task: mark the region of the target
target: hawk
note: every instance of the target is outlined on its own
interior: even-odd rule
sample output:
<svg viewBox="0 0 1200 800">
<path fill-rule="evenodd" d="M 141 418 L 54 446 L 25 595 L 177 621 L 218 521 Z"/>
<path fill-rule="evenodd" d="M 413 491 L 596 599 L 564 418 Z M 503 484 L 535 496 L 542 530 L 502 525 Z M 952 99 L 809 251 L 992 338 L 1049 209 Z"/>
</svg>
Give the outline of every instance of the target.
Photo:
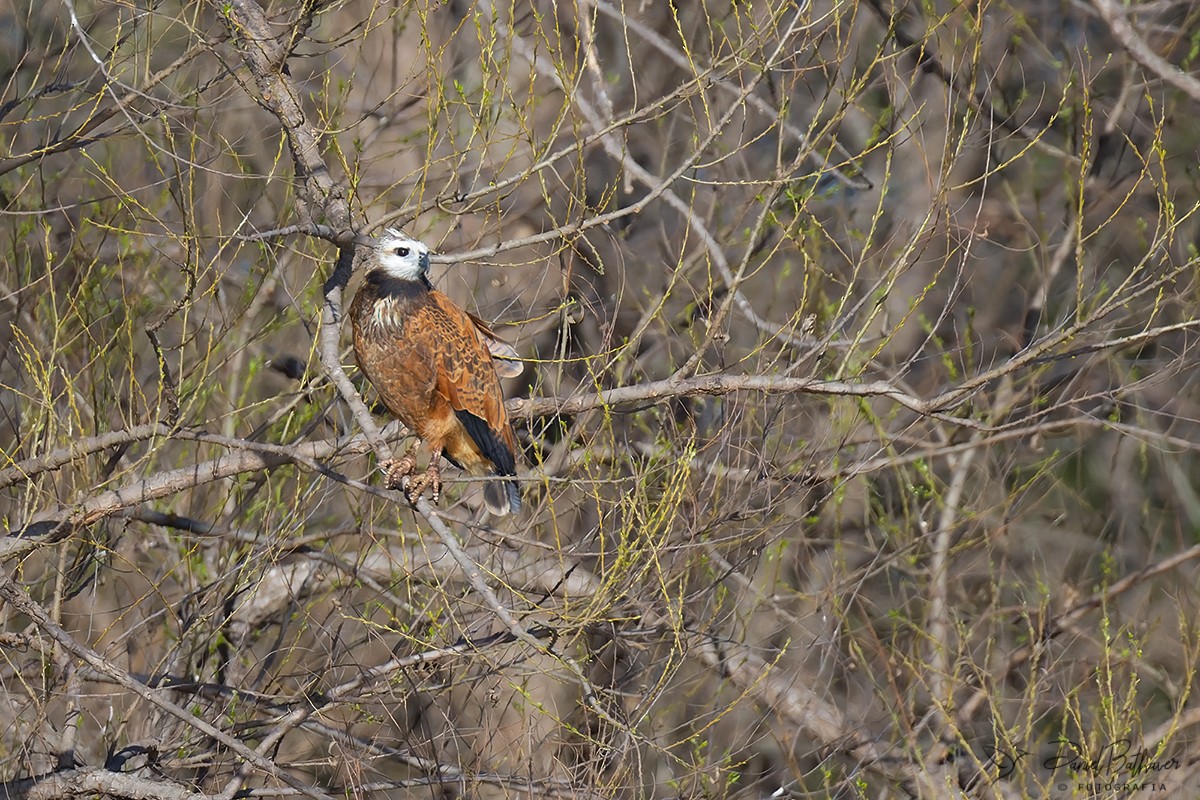
<svg viewBox="0 0 1200 800">
<path fill-rule="evenodd" d="M 441 493 L 440 456 L 472 475 L 493 475 L 502 478 L 485 483 L 483 495 L 487 509 L 496 516 L 516 512 L 520 509 L 520 496 L 515 476 L 516 446 L 498 379 L 521 374 L 516 351 L 499 340 L 483 321 L 458 307 L 449 297 L 433 288 L 428 276 L 430 265 L 428 246 L 388 228 L 369 251 L 365 278 L 350 307 L 356 361 L 389 411 L 430 447 L 432 454 L 426 473 L 416 476 L 415 441 L 401 459 L 384 464 L 388 488 L 403 488 L 411 501 L 430 487 L 434 503 Z"/>
</svg>

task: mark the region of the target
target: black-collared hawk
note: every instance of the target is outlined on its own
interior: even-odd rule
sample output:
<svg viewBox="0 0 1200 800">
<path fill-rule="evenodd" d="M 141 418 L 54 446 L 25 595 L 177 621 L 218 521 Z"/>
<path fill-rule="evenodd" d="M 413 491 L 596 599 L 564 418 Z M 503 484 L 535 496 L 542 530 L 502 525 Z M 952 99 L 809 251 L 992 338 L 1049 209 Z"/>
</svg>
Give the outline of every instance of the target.
<svg viewBox="0 0 1200 800">
<path fill-rule="evenodd" d="M 498 476 L 484 485 L 485 507 L 495 515 L 514 513 L 520 509 L 520 495 L 515 476 L 516 445 L 498 379 L 521 373 L 514 349 L 500 341 L 482 320 L 458 307 L 449 297 L 433 288 L 429 278 L 429 247 L 395 230 L 387 228 L 365 259 L 366 276 L 350 307 L 356 360 L 389 411 L 430 447 L 432 457 L 424 474 L 416 476 L 415 441 L 402 458 L 385 464 L 387 487 L 404 489 L 411 502 L 428 487 L 435 503 L 442 487 L 438 462 L 441 456 L 470 474 Z"/>
</svg>

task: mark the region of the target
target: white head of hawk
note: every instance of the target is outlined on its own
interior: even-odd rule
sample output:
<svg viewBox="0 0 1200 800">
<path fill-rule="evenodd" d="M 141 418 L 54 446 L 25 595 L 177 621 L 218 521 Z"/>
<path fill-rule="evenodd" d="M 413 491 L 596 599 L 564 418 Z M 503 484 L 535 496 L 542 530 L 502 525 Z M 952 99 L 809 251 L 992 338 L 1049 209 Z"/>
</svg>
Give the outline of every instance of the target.
<svg viewBox="0 0 1200 800">
<path fill-rule="evenodd" d="M 429 247 L 420 241 L 411 238 L 398 230 L 387 228 L 379 238 L 374 247 L 380 269 L 389 276 L 406 281 L 426 281 L 430 267 Z"/>
</svg>

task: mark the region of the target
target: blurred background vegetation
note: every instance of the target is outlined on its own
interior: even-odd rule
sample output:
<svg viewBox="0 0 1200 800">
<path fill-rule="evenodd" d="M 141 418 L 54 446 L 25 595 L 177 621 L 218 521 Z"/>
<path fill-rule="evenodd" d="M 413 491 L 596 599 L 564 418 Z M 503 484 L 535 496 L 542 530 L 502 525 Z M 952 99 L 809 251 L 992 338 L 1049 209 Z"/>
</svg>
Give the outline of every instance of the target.
<svg viewBox="0 0 1200 800">
<path fill-rule="evenodd" d="M 104 794 L 148 800 L 254 797 L 1169 797 L 1200 788 L 1200 703 L 1197 699 L 1200 397 L 1196 387 L 1200 9 L 1186 0 L 1116 6 L 1112 0 L 766 2 L 237 0 L 210 3 L 15 0 L 0 6 L 0 511 L 8 534 L 0 548 L 0 779 L 9 798 Z M 375 406 L 340 329 L 337 249 L 388 224 L 436 249 L 435 284 L 487 320 L 527 359 L 523 376 L 504 382 L 522 449 L 523 515 L 497 522 L 482 517 L 479 489 L 448 468 L 446 498 L 428 515 L 384 491 L 345 377 Z"/>
</svg>

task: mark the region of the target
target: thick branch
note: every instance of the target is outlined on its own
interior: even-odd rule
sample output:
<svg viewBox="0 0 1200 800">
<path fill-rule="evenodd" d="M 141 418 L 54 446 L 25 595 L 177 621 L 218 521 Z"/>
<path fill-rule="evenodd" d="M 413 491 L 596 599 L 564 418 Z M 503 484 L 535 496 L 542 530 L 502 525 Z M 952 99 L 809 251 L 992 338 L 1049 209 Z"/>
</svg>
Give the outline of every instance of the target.
<svg viewBox="0 0 1200 800">
<path fill-rule="evenodd" d="M 183 785 L 166 781 L 149 779 L 128 773 L 116 772 L 101 768 L 85 768 L 55 772 L 40 776 L 16 779 L 0 784 L 0 800 L 59 800 L 63 798 L 89 797 L 96 795 L 124 798 L 128 800 L 211 800 L 211 796 L 191 790 Z"/>
<path fill-rule="evenodd" d="M 126 508 L 206 483 L 244 473 L 271 468 L 297 461 L 312 463 L 336 454 L 349 455 L 365 453 L 371 448 L 361 436 L 348 441 L 332 439 L 287 447 L 265 446 L 246 443 L 249 449 L 230 453 L 192 466 L 160 473 L 90 497 L 71 510 L 61 507 L 42 512 L 28 522 L 26 529 L 58 523 L 64 534 L 78 526 L 89 524 Z M 52 535 L 37 537 L 26 535 L 0 538 L 0 559 L 20 555 L 62 537 Z"/>
<path fill-rule="evenodd" d="M 897 389 L 889 383 L 881 381 L 859 384 L 800 377 L 716 374 L 681 380 L 670 379 L 631 386 L 620 387 L 596 393 L 583 394 L 567 398 L 532 398 L 511 400 L 506 404 L 512 417 L 523 418 L 556 413 L 577 413 L 592 409 L 634 404 L 655 404 L 667 399 L 699 395 L 723 395 L 738 391 L 751 391 L 782 394 L 803 393 L 820 395 L 868 397 L 877 396 L 887 397 L 911 410 L 924 414 L 933 411 L 927 402 Z M 964 419 L 954 419 L 959 424 L 977 427 L 977 423 Z"/>
<path fill-rule="evenodd" d="M 44 472 L 56 470 L 72 462 L 111 448 L 128 445 L 134 442 L 150 439 L 157 435 L 167 435 L 171 432 L 168 426 L 155 422 L 72 441 L 70 445 L 39 456 L 23 460 L 6 469 L 0 470 L 0 489 L 28 479 Z"/>
<path fill-rule="evenodd" d="M 1126 15 L 1127 10 L 1112 0 L 1091 0 L 1114 36 L 1135 61 L 1167 83 L 1184 92 L 1195 102 L 1200 103 L 1200 81 L 1188 74 L 1157 54 L 1132 26 Z"/>
<path fill-rule="evenodd" d="M 232 0 L 218 8 L 253 79 L 258 92 L 258 101 L 278 119 L 285 133 L 298 177 L 301 181 L 301 198 L 313 222 L 326 219 L 338 233 L 338 241 L 350 241 L 353 222 L 350 207 L 342 187 L 334 182 L 321 155 L 320 134 L 307 120 L 298 91 L 290 78 L 283 71 L 283 60 L 287 53 L 273 35 L 261 7 L 252 0 Z"/>
</svg>

